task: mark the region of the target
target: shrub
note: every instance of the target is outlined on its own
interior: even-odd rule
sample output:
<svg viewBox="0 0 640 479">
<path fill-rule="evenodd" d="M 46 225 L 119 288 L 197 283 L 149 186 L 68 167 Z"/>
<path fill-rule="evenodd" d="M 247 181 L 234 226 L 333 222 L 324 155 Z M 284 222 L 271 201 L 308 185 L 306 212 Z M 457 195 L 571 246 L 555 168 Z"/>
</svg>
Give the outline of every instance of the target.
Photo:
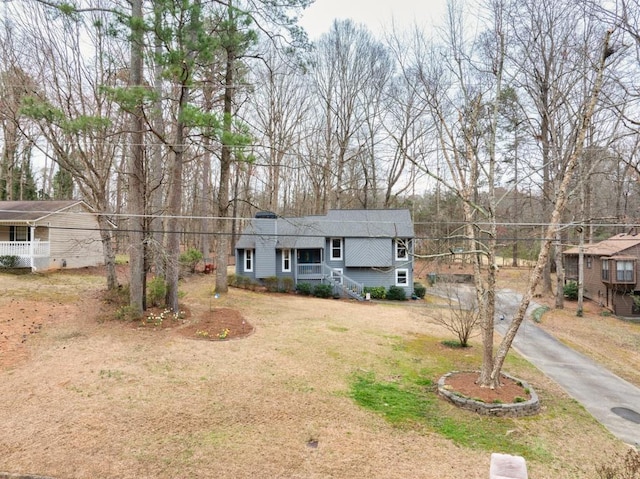
<svg viewBox="0 0 640 479">
<path fill-rule="evenodd" d="M 578 283 L 574 281 L 571 281 L 564 285 L 563 291 L 564 297 L 570 300 L 577 300 L 578 298 Z"/>
<path fill-rule="evenodd" d="M 267 291 L 272 292 L 277 292 L 278 290 L 278 286 L 279 280 L 277 276 L 269 276 L 271 277 L 264 278 L 263 281 Z"/>
<path fill-rule="evenodd" d="M 332 285 L 326 284 L 318 284 L 314 287 L 313 291 L 313 295 L 319 298 L 328 298 L 332 297 L 333 292 L 333 288 Z"/>
<path fill-rule="evenodd" d="M 203 258 L 202 252 L 195 248 L 191 248 L 180 255 L 179 259 L 180 263 L 188 267 L 191 273 L 195 273 L 196 266 Z"/>
<path fill-rule="evenodd" d="M 299 293 L 305 296 L 310 296 L 312 291 L 312 288 L 310 283 L 301 283 L 297 284 L 296 289 Z"/>
<path fill-rule="evenodd" d="M 117 309 L 115 314 L 117 319 L 123 321 L 133 321 L 141 319 L 141 315 L 135 311 L 133 307 L 129 305 L 125 305 Z"/>
<path fill-rule="evenodd" d="M 401 287 L 397 286 L 390 286 L 386 294 L 386 299 L 391 300 L 403 301 L 406 300 L 406 294 L 405 290 Z"/>
<path fill-rule="evenodd" d="M 426 287 L 420 283 L 415 281 L 414 286 L 414 293 L 418 298 L 423 299 L 426 293 Z"/>
<path fill-rule="evenodd" d="M 365 294 L 369 292 L 371 299 L 385 299 L 386 295 L 386 290 L 384 286 L 371 287 L 365 286 L 363 290 Z"/>
<path fill-rule="evenodd" d="M 156 276 L 151 279 L 147 284 L 147 299 L 150 305 L 154 307 L 159 307 L 164 306 L 166 293 L 167 291 L 166 283 L 163 278 Z"/>
<path fill-rule="evenodd" d="M 281 287 L 282 291 L 288 293 L 294 290 L 294 282 L 293 278 L 289 277 L 283 277 L 281 280 Z"/>
<path fill-rule="evenodd" d="M 231 274 L 227 276 L 228 281 L 228 285 L 231 286 L 243 289 L 251 289 L 255 286 L 255 282 L 250 277 L 241 275 Z"/>
<path fill-rule="evenodd" d="M 3 255 L 1 256 L 0 257 L 0 267 L 5 268 L 12 268 L 16 267 L 19 261 L 19 257 L 14 255 Z"/>
<path fill-rule="evenodd" d="M 249 289 L 253 280 L 250 277 L 246 276 L 238 276 L 238 287 L 246 289 Z"/>
</svg>

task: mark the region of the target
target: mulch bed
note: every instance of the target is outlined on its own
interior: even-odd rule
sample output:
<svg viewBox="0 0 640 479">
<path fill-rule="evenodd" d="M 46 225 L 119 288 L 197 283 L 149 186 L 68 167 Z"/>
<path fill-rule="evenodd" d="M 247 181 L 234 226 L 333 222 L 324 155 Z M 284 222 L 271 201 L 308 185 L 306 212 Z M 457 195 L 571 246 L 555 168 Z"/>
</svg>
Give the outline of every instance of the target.
<svg viewBox="0 0 640 479">
<path fill-rule="evenodd" d="M 480 386 L 476 383 L 479 376 L 477 372 L 458 372 L 453 374 L 446 379 L 446 384 L 451 390 L 461 394 L 469 398 L 480 400 L 486 403 L 500 402 L 501 403 L 515 403 L 517 398 L 528 400 L 531 396 L 520 383 L 510 378 L 502 376 L 501 381 L 501 386 L 496 389 L 492 389 Z"/>
</svg>

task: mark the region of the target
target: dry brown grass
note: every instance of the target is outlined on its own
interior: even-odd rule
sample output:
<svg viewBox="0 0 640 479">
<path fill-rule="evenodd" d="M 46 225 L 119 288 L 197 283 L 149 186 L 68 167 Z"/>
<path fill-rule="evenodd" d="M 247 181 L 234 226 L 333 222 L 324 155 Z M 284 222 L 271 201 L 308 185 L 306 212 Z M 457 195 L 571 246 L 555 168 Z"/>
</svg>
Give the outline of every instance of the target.
<svg viewBox="0 0 640 479">
<path fill-rule="evenodd" d="M 170 331 L 136 330 L 114 321 L 95 321 L 104 307 L 94 292 L 102 286 L 100 279 L 53 276 L 16 282 L 12 276 L 0 275 L 0 304 L 4 320 L 12 300 L 34 303 L 33 289 L 45 299 L 37 303 L 39 311 L 60 311 L 27 341 L 25 358 L 0 371 L 0 471 L 43 474 L 63 478 L 375 478 L 487 478 L 490 454 L 480 450 L 462 448 L 422 428 L 395 428 L 378 416 L 357 406 L 348 396 L 349 380 L 354 372 L 373 371 L 381 375 L 393 374 L 395 362 L 409 353 L 397 349 L 398 342 L 422 336 L 449 337 L 447 333 L 426 320 L 424 308 L 271 295 L 235 290 L 218 300 L 211 299 L 212 277 L 200 276 L 184 283 L 185 300 L 194 316 L 216 306 L 238 309 L 257 330 L 246 339 L 223 342 L 190 341 Z M 517 420 L 510 435 L 526 437 L 550 458 L 529 463 L 530 475 L 539 479 L 585 477 L 610 452 L 624 447 L 563 394 L 557 386 L 523 361 L 511 361 L 512 371 L 535 386 L 546 408 L 541 417 Z M 429 362 L 429 350 L 411 360 Z M 451 409 L 452 416 L 468 414 Z"/>
</svg>

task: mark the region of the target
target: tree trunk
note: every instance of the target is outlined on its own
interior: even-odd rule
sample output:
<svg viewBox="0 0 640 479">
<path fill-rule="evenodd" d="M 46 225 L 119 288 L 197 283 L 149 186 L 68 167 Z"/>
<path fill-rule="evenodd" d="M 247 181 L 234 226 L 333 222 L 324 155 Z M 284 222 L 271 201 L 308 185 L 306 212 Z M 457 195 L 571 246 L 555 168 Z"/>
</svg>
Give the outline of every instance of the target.
<svg viewBox="0 0 640 479">
<path fill-rule="evenodd" d="M 107 290 L 115 290 L 118 286 L 118 282 L 115 264 L 115 254 L 113 248 L 111 228 L 111 225 L 104 215 L 98 215 L 97 220 L 100 228 L 100 232 L 102 243 L 107 276 Z"/>
<path fill-rule="evenodd" d="M 145 261 L 145 250 L 144 246 L 145 228 L 146 179 L 144 161 L 144 142 L 142 105 L 138 104 L 131 117 L 131 147 L 129 162 L 129 186 L 128 190 L 130 242 L 129 254 L 130 258 L 130 306 L 134 315 L 141 315 L 146 308 L 145 296 L 146 292 Z M 143 82 L 142 72 L 143 64 L 143 33 L 141 25 L 143 21 L 142 8 L 142 0 L 132 0 L 132 23 L 131 46 L 130 79 L 130 86 L 141 86 Z"/>
<path fill-rule="evenodd" d="M 533 297 L 536 288 L 539 283 L 544 267 L 548 262 L 551 245 L 559 228 L 561 218 L 568 200 L 569 186 L 578 163 L 578 159 L 582 156 L 586 136 L 596 105 L 598 101 L 604 80 L 604 75 L 611 31 L 607 31 L 602 46 L 602 54 L 596 72 L 596 76 L 591 94 L 585 106 L 584 111 L 580 118 L 580 123 L 574 149 L 568 160 L 561 183 L 558 189 L 555 206 L 536 265 L 530 277 L 528 289 L 524 295 L 517 312 L 511 323 L 507 332 L 498 348 L 492 373 L 493 378 L 499 378 L 507 354 L 519 328 L 525 317 L 526 311 Z"/>
<path fill-rule="evenodd" d="M 227 222 L 229 206 L 229 186 L 232 155 L 232 125 L 234 92 L 236 87 L 234 83 L 235 79 L 236 47 L 234 41 L 229 41 L 226 48 L 225 83 L 224 96 L 222 145 L 220 163 L 220 172 L 218 196 L 217 240 L 216 255 L 216 292 L 224 293 L 228 291 L 227 269 L 228 263 L 228 234 L 229 226 Z M 230 31 L 228 36 L 232 37 L 235 33 L 235 19 L 231 0 L 228 6 L 229 25 Z"/>
</svg>

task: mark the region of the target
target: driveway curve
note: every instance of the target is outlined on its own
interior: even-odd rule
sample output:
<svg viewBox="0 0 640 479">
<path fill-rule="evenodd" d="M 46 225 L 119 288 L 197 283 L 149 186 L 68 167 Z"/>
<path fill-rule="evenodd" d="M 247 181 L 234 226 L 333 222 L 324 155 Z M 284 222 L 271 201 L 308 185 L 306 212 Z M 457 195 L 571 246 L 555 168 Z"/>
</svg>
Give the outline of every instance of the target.
<svg viewBox="0 0 640 479">
<path fill-rule="evenodd" d="M 619 377 L 589 358 L 568 347 L 537 326 L 530 320 L 530 313 L 540 306 L 532 303 L 528 311 L 527 318 L 521 325 L 513 343 L 513 348 L 546 375 L 556 382 L 614 435 L 623 441 L 636 447 L 640 447 L 640 389 Z M 516 313 L 522 296 L 518 293 L 508 290 L 500 290 L 496 296 L 496 311 L 495 327 L 497 332 L 503 335 L 506 333 L 510 320 Z"/>
</svg>

